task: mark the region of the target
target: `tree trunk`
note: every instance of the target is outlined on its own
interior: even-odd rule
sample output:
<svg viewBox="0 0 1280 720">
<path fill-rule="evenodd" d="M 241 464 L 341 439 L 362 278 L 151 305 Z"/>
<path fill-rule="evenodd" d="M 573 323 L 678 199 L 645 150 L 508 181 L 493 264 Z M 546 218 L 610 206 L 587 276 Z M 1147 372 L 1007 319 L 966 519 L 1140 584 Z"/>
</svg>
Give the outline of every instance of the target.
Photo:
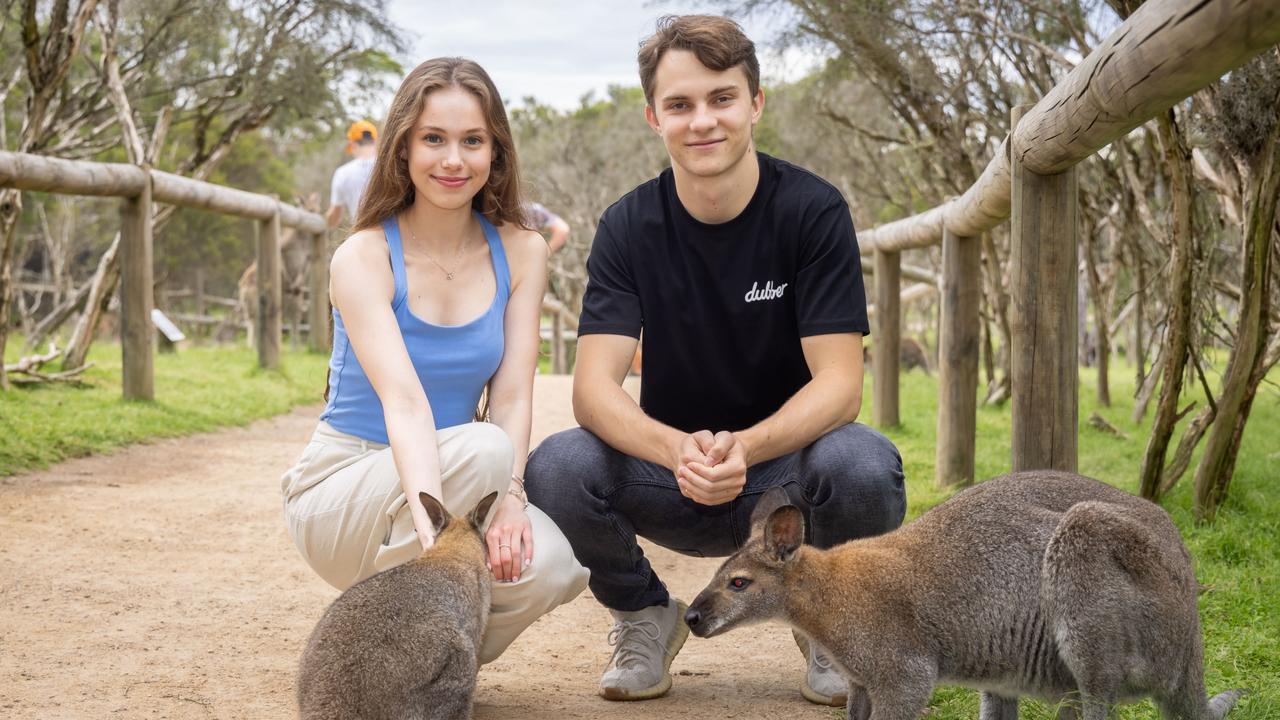
<svg viewBox="0 0 1280 720">
<path fill-rule="evenodd" d="M 1086 286 L 1089 298 L 1094 306 L 1096 339 L 1094 360 L 1097 368 L 1097 380 L 1096 393 L 1098 404 L 1106 408 L 1111 406 L 1108 375 L 1109 365 L 1110 335 L 1109 319 L 1110 311 L 1106 289 L 1103 285 L 1096 259 L 1098 224 L 1090 223 L 1089 231 L 1086 235 L 1083 249 L 1085 262 Z M 1084 315 L 1081 315 L 1081 326 L 1084 327 Z M 1087 213 L 1081 213 L 1087 217 Z"/>
<path fill-rule="evenodd" d="M 1146 375 L 1146 356 L 1145 319 L 1146 279 L 1145 268 L 1136 236 L 1130 245 L 1136 276 L 1135 282 L 1136 304 L 1134 310 L 1134 350 L 1133 355 L 1135 363 L 1136 380 L 1135 385 L 1136 389 L 1143 386 Z"/>
<path fill-rule="evenodd" d="M 984 282 L 987 298 L 987 305 L 991 312 L 998 335 L 998 344 L 994 355 L 989 355 L 989 361 L 992 365 L 988 370 L 988 391 L 985 403 L 1002 404 L 1009 396 L 1010 370 L 1010 353 L 1012 332 L 1009 317 L 1007 285 L 1003 275 L 1001 260 L 992 232 L 982 233 Z M 987 343 L 992 343 L 993 339 L 988 332 Z"/>
<path fill-rule="evenodd" d="M 991 322 L 988 315 L 984 313 L 981 318 L 983 365 L 987 381 L 988 388 L 996 383 L 994 349 L 991 334 Z"/>
<path fill-rule="evenodd" d="M 1161 353 L 1163 357 L 1161 390 L 1150 436 L 1140 472 L 1140 495 L 1147 499 L 1158 500 L 1167 449 L 1178 419 L 1178 406 L 1188 356 L 1194 279 L 1192 169 L 1190 152 L 1182 130 L 1177 123 L 1174 109 L 1158 117 L 1158 132 L 1167 168 L 1170 175 L 1171 213 L 1170 224 L 1172 249 L 1167 283 L 1169 292 L 1166 304 L 1167 324 Z"/>
<path fill-rule="evenodd" d="M 9 329 L 10 305 L 13 291 L 12 259 L 16 246 L 16 228 L 21 209 L 21 192 L 16 190 L 6 189 L 0 191 L 0 391 L 9 391 L 10 385 L 3 361 L 6 349 Z"/>
<path fill-rule="evenodd" d="M 1265 363 L 1270 328 L 1271 278 L 1270 272 L 1271 244 L 1277 204 L 1280 194 L 1280 123 L 1277 123 L 1267 140 L 1258 162 L 1254 165 L 1243 238 L 1241 295 L 1235 345 L 1232 351 L 1219 400 L 1220 420 L 1210 429 L 1205 451 L 1196 472 L 1194 513 L 1197 521 L 1210 520 L 1226 497 L 1243 433 L 1257 389 L 1268 369 Z"/>
</svg>

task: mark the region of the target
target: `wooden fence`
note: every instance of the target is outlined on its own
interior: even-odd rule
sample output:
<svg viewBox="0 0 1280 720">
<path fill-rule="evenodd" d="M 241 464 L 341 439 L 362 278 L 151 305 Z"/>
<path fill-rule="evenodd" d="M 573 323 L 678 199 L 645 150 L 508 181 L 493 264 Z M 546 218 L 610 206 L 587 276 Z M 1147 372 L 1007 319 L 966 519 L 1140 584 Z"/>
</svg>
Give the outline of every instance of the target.
<svg viewBox="0 0 1280 720">
<path fill-rule="evenodd" d="M 898 423 L 899 284 L 901 251 L 941 244 L 943 253 L 936 461 L 936 481 L 943 486 L 973 481 L 978 369 L 980 274 L 979 235 L 1012 218 L 1012 329 L 1011 363 L 1013 470 L 1037 468 L 1076 469 L 1078 408 L 1077 333 L 1077 238 L 1076 163 L 1280 41 L 1280 3 L 1273 0 L 1164 0 L 1145 3 L 1034 106 L 1015 108 L 1011 132 L 975 184 L 962 195 L 923 213 L 860 233 L 860 252 L 873 258 L 875 280 L 877 352 L 874 373 L 873 420 L 881 426 Z"/>
<path fill-rule="evenodd" d="M 279 240 L 282 226 L 294 227 L 310 237 L 312 260 L 310 271 L 312 319 L 327 316 L 327 226 L 323 217 L 265 196 L 133 165 L 90 162 L 0 151 L 0 187 L 75 195 L 121 197 L 121 336 L 123 363 L 123 395 L 129 399 L 154 399 L 153 365 L 154 331 L 150 313 L 154 306 L 152 216 L 155 202 L 204 209 L 258 221 L 257 274 L 258 298 L 256 336 L 259 365 L 268 368 L 279 367 L 282 329 L 282 285 Z M 317 331 L 310 334 L 312 346 L 323 351 L 329 347 L 328 333 L 318 330 L 328 324 L 315 323 Z"/>
</svg>

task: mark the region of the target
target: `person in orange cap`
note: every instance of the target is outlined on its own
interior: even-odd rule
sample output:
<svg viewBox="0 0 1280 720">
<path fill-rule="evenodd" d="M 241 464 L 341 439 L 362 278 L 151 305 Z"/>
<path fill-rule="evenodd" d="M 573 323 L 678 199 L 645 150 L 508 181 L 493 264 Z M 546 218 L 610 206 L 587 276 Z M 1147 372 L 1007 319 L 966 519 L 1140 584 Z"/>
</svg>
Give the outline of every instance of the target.
<svg viewBox="0 0 1280 720">
<path fill-rule="evenodd" d="M 339 167 L 334 174 L 331 186 L 331 202 L 327 217 L 328 224 L 331 228 L 338 227 L 346 218 L 354 219 L 358 212 L 360 200 L 363 195 L 373 169 L 378 131 L 375 125 L 367 120 L 358 120 L 350 126 L 347 132 L 348 142 L 346 152 L 352 155 L 353 159 Z"/>
</svg>

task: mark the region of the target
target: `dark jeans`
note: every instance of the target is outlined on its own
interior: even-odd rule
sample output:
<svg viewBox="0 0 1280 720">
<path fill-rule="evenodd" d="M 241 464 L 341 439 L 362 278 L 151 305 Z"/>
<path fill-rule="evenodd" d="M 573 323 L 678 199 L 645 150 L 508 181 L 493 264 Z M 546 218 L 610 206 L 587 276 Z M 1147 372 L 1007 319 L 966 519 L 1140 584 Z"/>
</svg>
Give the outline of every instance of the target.
<svg viewBox="0 0 1280 720">
<path fill-rule="evenodd" d="M 881 534 L 899 526 L 907 509 L 901 455 L 887 437 L 856 422 L 836 429 L 800 451 L 749 467 L 745 487 L 737 499 L 719 506 L 705 506 L 683 496 L 668 468 L 622 454 L 585 429 L 577 428 L 555 434 L 542 442 L 530 458 L 526 470 L 526 486 L 530 502 L 549 515 L 567 537 L 579 561 L 591 571 L 590 588 L 597 599 L 608 608 L 629 612 L 665 602 L 670 597 L 637 543 L 637 535 L 682 554 L 697 556 L 728 556 L 748 539 L 750 515 L 761 494 L 780 484 L 806 516 L 806 541 L 823 549 L 853 539 Z"/>
</svg>

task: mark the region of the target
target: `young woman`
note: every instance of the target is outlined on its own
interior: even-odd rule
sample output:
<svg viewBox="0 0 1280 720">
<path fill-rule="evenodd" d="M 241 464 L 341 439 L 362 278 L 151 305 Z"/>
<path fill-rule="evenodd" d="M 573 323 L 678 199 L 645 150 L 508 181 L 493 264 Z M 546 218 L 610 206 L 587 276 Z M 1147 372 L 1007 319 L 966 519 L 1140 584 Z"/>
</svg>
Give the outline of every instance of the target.
<svg viewBox="0 0 1280 720">
<path fill-rule="evenodd" d="M 394 98 L 352 236 L 336 250 L 331 265 L 334 342 L 325 410 L 310 443 L 282 482 L 287 526 L 304 559 L 323 579 L 340 589 L 411 559 L 433 543 L 431 523 L 418 498 L 421 490 L 439 499 L 453 515 L 463 515 L 490 491 L 504 492 L 485 534 L 494 581 L 491 612 L 480 661 L 493 661 L 531 622 L 580 593 L 588 577 L 556 525 L 526 500 L 522 477 L 529 444 L 533 380 L 539 343 L 539 318 L 548 252 L 542 237 L 522 225 L 518 172 L 511 133 L 500 97 L 482 67 L 462 58 L 436 58 L 420 65 L 407 76 Z M 491 422 L 474 421 L 483 395 Z"/>
</svg>

